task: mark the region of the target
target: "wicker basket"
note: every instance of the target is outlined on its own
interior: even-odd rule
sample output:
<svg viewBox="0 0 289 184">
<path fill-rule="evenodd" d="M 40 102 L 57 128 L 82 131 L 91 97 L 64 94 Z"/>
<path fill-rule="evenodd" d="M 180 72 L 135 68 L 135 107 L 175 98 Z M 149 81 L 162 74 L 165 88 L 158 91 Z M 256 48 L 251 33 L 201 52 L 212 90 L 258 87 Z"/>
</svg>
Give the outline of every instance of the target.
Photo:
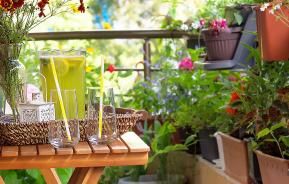
<svg viewBox="0 0 289 184">
<path fill-rule="evenodd" d="M 0 119 L 0 134 L 1 132 L 0 143 L 2 145 L 14 145 L 19 146 L 23 145 L 44 144 L 49 143 L 48 138 L 48 126 L 49 122 L 22 123 L 14 122 L 12 116 L 2 116 Z M 146 116 L 146 111 L 136 111 L 129 109 L 117 109 L 117 126 L 119 135 L 124 133 L 133 128 L 137 121 L 145 120 Z M 79 120 L 80 134 L 80 141 L 86 141 L 85 127 L 87 126 L 87 122 L 84 120 Z"/>
</svg>

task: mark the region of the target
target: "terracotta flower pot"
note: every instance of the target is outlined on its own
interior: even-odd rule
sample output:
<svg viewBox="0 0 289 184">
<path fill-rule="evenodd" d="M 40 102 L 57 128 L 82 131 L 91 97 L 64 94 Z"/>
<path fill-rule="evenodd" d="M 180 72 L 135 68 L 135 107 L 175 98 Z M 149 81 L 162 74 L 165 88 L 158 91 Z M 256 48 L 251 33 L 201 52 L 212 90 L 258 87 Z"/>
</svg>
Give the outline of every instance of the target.
<svg viewBox="0 0 289 184">
<path fill-rule="evenodd" d="M 256 151 L 257 156 L 259 163 L 261 173 L 263 184 L 288 184 L 289 182 L 289 177 L 288 173 L 289 165 L 289 160 L 287 160 L 280 158 L 272 156 L 271 156 L 260 151 Z"/>
<path fill-rule="evenodd" d="M 267 61 L 289 60 L 289 27 L 275 16 L 269 13 L 269 12 L 272 7 L 268 7 L 265 11 L 261 11 L 260 8 L 256 8 L 257 31 L 258 33 L 259 46 L 261 49 L 261 54 L 263 59 Z M 285 7 L 281 7 L 281 11 L 287 16 L 285 17 L 289 17 L 289 9 Z"/>
<path fill-rule="evenodd" d="M 249 184 L 251 180 L 250 176 L 249 175 L 249 165 L 248 156 L 247 143 L 241 140 L 235 138 L 229 135 L 222 133 L 220 133 L 221 139 L 222 137 L 224 155 L 225 169 L 225 173 L 227 174 L 236 180 L 243 184 Z"/>
<path fill-rule="evenodd" d="M 217 34 L 214 34 L 212 30 L 203 30 L 202 32 L 202 36 L 204 40 L 207 50 L 207 56 L 209 61 L 225 60 L 229 60 L 233 58 L 236 49 L 241 35 L 242 28 L 240 27 L 234 27 L 236 28 L 231 28 L 229 32 L 222 31 L 216 35 Z"/>
</svg>

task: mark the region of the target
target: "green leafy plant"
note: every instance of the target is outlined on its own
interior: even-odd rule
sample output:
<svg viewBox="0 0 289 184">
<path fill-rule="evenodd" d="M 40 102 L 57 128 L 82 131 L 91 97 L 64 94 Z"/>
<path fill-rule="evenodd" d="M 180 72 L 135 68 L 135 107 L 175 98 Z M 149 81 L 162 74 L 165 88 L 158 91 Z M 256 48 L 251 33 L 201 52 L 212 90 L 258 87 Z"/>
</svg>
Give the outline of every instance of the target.
<svg viewBox="0 0 289 184">
<path fill-rule="evenodd" d="M 182 151 L 187 150 L 187 146 L 182 144 L 172 144 L 171 139 L 172 134 L 176 132 L 176 128 L 170 123 L 169 122 L 165 122 L 162 126 L 155 124 L 158 126 L 156 132 L 154 139 L 153 139 L 151 144 L 152 156 L 150 156 L 148 164 L 152 163 L 156 158 L 158 158 L 160 163 L 159 168 L 157 172 L 158 176 L 159 181 L 166 181 L 167 179 L 167 154 L 174 151 Z"/>
<path fill-rule="evenodd" d="M 237 105 L 238 112 L 242 113 L 244 117 L 240 117 L 236 124 L 236 126 L 247 127 L 249 133 L 254 134 L 260 130 L 269 126 L 273 122 L 280 121 L 283 116 L 288 116 L 288 109 L 286 109 L 286 101 L 283 100 L 278 92 L 280 90 L 288 88 L 288 78 L 289 76 L 287 72 L 289 68 L 289 64 L 286 62 L 278 62 L 270 63 L 262 61 L 259 50 L 249 47 L 251 55 L 255 59 L 256 65 L 249 69 L 246 74 L 242 79 L 241 83 L 239 83 L 239 87 L 236 92 L 239 94 L 241 103 Z"/>
<path fill-rule="evenodd" d="M 284 159 L 289 157 L 289 138 L 288 125 L 285 121 L 281 121 L 280 123 L 273 124 L 271 127 L 265 128 L 258 132 L 256 139 L 256 142 L 253 142 L 253 148 L 258 149 L 258 148 L 268 153 L 268 152 L 275 156 L 280 156 Z M 269 147 L 274 148 L 276 149 L 269 150 L 267 149 Z M 274 153 L 277 149 L 278 151 Z"/>
</svg>

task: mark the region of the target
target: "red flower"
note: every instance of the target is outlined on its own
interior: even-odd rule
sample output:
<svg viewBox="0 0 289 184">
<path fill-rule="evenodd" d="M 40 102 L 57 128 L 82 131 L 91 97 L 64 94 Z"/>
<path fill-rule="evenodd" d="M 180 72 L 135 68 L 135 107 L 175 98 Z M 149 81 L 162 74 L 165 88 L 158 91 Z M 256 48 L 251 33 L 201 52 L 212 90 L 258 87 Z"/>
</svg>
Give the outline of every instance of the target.
<svg viewBox="0 0 289 184">
<path fill-rule="evenodd" d="M 85 11 L 85 9 L 83 1 L 84 0 L 80 0 L 80 4 L 78 8 L 78 10 L 82 13 L 86 12 Z"/>
<path fill-rule="evenodd" d="M 37 4 L 40 10 L 40 13 L 37 15 L 40 17 L 45 17 L 44 10 L 46 9 L 44 9 L 47 4 L 49 4 L 49 0 L 40 0 Z"/>
<path fill-rule="evenodd" d="M 111 73 L 115 71 L 115 66 L 112 64 L 110 64 L 107 69 L 107 71 L 109 71 Z"/>
<path fill-rule="evenodd" d="M 13 0 L 13 9 L 21 8 L 24 4 L 24 0 Z"/>
<path fill-rule="evenodd" d="M 13 3 L 13 1 L 11 0 L 0 0 L 0 7 L 4 9 L 6 11 L 7 11 L 11 10 Z"/>
<path fill-rule="evenodd" d="M 240 97 L 237 92 L 232 92 L 234 93 L 231 93 L 230 103 L 236 102 L 235 101 L 240 99 Z"/>
<path fill-rule="evenodd" d="M 227 106 L 226 111 L 228 115 L 233 116 L 237 114 L 238 110 L 234 108 L 230 107 L 228 107 Z"/>
</svg>

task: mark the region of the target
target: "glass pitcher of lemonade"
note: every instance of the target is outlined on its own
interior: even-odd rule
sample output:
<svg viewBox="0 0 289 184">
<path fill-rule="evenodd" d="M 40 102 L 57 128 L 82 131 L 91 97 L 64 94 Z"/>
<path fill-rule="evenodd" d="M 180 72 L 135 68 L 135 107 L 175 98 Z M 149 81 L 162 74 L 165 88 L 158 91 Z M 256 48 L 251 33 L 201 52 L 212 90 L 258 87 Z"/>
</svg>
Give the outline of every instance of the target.
<svg viewBox="0 0 289 184">
<path fill-rule="evenodd" d="M 85 65 L 86 67 L 85 60 L 85 51 L 40 51 L 40 69 L 41 73 L 44 77 L 42 79 L 42 87 L 43 95 L 44 99 L 49 100 L 50 98 L 50 91 L 56 89 L 56 87 L 51 65 L 51 61 L 54 61 L 57 76 L 61 91 L 62 90 L 66 90 L 75 89 L 78 101 L 77 100 L 78 106 L 78 118 L 83 119 L 85 118 Z"/>
</svg>

